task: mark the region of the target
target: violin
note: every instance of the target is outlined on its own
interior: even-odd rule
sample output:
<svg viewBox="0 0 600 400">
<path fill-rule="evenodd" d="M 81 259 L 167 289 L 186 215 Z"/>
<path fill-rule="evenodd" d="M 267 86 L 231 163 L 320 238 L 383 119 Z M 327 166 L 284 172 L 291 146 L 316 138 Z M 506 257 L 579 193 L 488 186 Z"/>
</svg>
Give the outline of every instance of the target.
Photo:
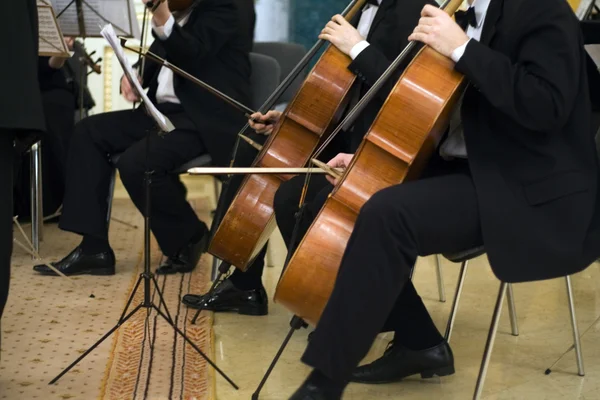
<svg viewBox="0 0 600 400">
<path fill-rule="evenodd" d="M 82 53 L 80 59 L 81 62 L 91 68 L 91 70 L 97 74 L 101 74 L 102 70 L 101 65 L 98 64 L 102 61 L 102 58 L 98 58 L 95 62 L 92 58 L 92 56 L 97 52 L 95 51 L 94 51 L 88 54 L 86 50 L 82 47 Z"/>
<path fill-rule="evenodd" d="M 346 170 L 290 260 L 278 284 L 275 295 L 275 301 L 283 305 L 304 321 L 316 326 L 332 292 L 344 252 L 361 208 L 372 195 L 385 188 L 418 178 L 440 141 L 448 125 L 452 111 L 458 103 L 464 88 L 464 76 L 454 70 L 454 62 L 426 45 L 414 58 L 398 81 L 363 140 L 350 165 Z M 463 0 L 446 0 L 442 7 L 448 14 L 453 15 Z M 371 96 L 376 89 L 375 85 L 364 97 Z M 398 65 L 402 58 L 401 54 L 393 65 Z M 406 49 L 414 48 L 414 41 Z M 346 120 L 339 127 L 346 125 Z"/>
<path fill-rule="evenodd" d="M 168 2 L 169 9 L 172 11 L 183 11 L 189 8 L 196 0 L 156 0 L 146 3 L 146 7 L 153 13 L 164 1 Z"/>
</svg>

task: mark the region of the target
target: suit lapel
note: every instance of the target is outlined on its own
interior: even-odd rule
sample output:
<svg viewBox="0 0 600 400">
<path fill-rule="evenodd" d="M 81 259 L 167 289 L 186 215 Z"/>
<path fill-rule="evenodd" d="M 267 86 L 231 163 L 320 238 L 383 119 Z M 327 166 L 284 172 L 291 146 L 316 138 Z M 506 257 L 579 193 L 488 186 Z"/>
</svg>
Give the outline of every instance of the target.
<svg viewBox="0 0 600 400">
<path fill-rule="evenodd" d="M 502 15 L 502 11 L 504 0 L 491 0 L 486 16 L 480 41 L 482 44 L 489 45 L 491 42 L 496 32 L 496 26 Z"/>
<path fill-rule="evenodd" d="M 370 40 L 373 33 L 377 28 L 377 27 L 382 21 L 385 17 L 388 10 L 392 7 L 396 0 L 383 0 L 378 10 L 371 26 L 369 32 L 367 40 Z"/>
</svg>

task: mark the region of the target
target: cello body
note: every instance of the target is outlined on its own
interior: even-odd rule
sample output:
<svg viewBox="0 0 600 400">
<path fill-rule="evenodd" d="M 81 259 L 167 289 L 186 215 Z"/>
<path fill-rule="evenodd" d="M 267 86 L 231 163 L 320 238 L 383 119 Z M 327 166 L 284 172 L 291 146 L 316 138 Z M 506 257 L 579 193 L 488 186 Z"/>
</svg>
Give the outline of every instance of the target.
<svg viewBox="0 0 600 400">
<path fill-rule="evenodd" d="M 272 133 L 254 162 L 253 167 L 304 167 L 318 146 L 334 128 L 341 117 L 349 99 L 349 94 L 356 78 L 348 69 L 351 59 L 333 46 L 329 45 L 276 125 Z M 249 175 L 245 179 L 215 234 L 208 249 L 211 254 L 245 271 L 265 245 L 276 226 L 273 205 L 274 196 L 281 183 L 292 177 L 283 175 Z M 347 15 L 349 20 L 363 7 L 365 0 L 357 2 Z"/>
<path fill-rule="evenodd" d="M 338 183 L 292 257 L 279 282 L 275 296 L 276 301 L 310 324 L 316 325 L 333 289 L 344 252 L 362 205 L 374 194 L 387 187 L 417 178 L 439 143 L 448 125 L 451 114 L 458 102 L 463 88 L 463 76 L 454 70 L 454 62 L 428 47 L 424 47 L 408 66 L 395 86 L 344 174 Z"/>
</svg>

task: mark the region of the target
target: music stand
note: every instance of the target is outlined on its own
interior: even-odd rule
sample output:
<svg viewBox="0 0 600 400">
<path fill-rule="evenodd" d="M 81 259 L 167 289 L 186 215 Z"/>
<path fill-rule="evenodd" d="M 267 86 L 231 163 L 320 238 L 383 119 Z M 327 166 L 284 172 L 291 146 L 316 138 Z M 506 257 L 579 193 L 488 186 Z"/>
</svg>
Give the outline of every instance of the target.
<svg viewBox="0 0 600 400">
<path fill-rule="evenodd" d="M 63 33 L 67 36 L 81 37 L 84 38 L 93 37 L 102 38 L 101 31 L 103 26 L 110 24 L 115 28 L 117 35 L 129 38 L 140 38 L 139 24 L 138 24 L 133 0 L 44 0 L 51 2 L 57 14 L 57 18 Z M 127 14 L 122 11 L 127 9 Z"/>
</svg>

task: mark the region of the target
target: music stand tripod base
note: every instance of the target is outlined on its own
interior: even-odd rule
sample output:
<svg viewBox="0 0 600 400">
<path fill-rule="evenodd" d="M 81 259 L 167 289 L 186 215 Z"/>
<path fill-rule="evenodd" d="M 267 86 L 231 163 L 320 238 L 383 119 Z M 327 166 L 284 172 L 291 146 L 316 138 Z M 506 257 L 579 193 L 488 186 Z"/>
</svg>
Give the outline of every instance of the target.
<svg viewBox="0 0 600 400">
<path fill-rule="evenodd" d="M 169 312 L 159 285 L 151 271 L 150 262 L 150 247 L 151 243 L 150 238 L 150 192 L 152 172 L 147 170 L 144 179 L 145 186 L 144 229 L 145 229 L 144 272 L 140 274 L 139 278 L 129 298 L 122 314 L 115 326 L 111 329 L 85 352 L 50 382 L 48 384 L 54 384 L 109 337 L 128 320 L 139 311 L 143 309 L 148 310 L 146 319 L 148 318 L 152 309 L 156 311 L 177 333 L 182 338 L 212 367 L 234 388 L 238 390 L 239 388 L 208 356 L 179 329 L 171 317 Z M 130 307 L 134 297 L 142 282 L 144 287 L 144 300 L 128 313 Z M 158 307 L 151 299 L 153 283 L 154 289 L 158 295 L 160 302 Z M 160 309 L 164 306 L 164 312 Z M 146 141 L 148 146 L 149 140 Z"/>
</svg>

